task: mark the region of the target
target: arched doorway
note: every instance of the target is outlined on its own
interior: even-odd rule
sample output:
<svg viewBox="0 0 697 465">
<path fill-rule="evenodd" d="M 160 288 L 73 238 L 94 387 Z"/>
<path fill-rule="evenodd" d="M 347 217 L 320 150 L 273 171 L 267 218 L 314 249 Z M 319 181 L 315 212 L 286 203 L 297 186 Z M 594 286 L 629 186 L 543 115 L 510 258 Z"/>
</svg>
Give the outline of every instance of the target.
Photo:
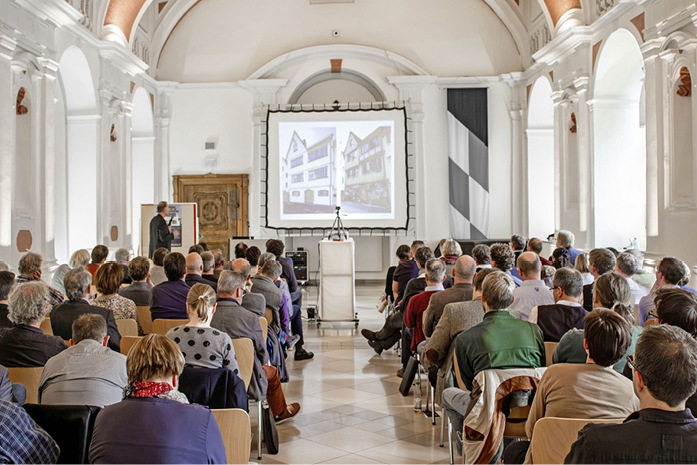
<svg viewBox="0 0 697 465">
<path fill-rule="evenodd" d="M 96 245 L 97 237 L 98 181 L 98 140 L 100 117 L 97 113 L 97 104 L 92 76 L 87 59 L 81 50 L 74 45 L 64 51 L 59 64 L 59 74 L 65 106 L 66 132 L 66 148 L 63 163 L 58 162 L 58 166 L 62 166 L 63 170 L 56 169 L 56 186 L 64 186 L 64 191 L 59 195 L 66 200 L 61 204 L 56 203 L 57 217 L 62 214 L 68 220 L 64 223 L 67 230 L 67 246 L 56 246 L 57 250 L 63 250 L 68 254 L 82 248 L 90 248 Z"/>
<path fill-rule="evenodd" d="M 552 89 L 549 80 L 545 77 L 540 77 L 533 86 L 529 99 L 527 128 L 526 132 L 527 140 L 527 147 L 528 237 L 537 237 L 544 240 L 547 236 L 555 232 L 555 219 L 554 120 L 554 105 L 551 97 Z"/>
<path fill-rule="evenodd" d="M 145 89 L 139 88 L 134 92 L 132 115 L 132 129 L 131 134 L 132 140 L 131 177 L 132 194 L 131 201 L 131 212 L 132 242 L 134 250 L 138 251 L 140 244 L 141 221 L 140 214 L 140 205 L 146 203 L 157 203 L 154 187 L 155 172 L 154 167 L 154 147 L 155 139 L 154 134 L 153 111 L 149 95 Z"/>
<path fill-rule="evenodd" d="M 641 117 L 641 105 L 643 89 L 644 69 L 642 54 L 634 36 L 627 29 L 619 29 L 606 39 L 598 58 L 594 80 L 592 105 L 593 123 L 593 135 L 594 245 L 598 247 L 614 247 L 619 249 L 629 246 L 635 237 L 643 250 L 646 246 L 646 144 L 645 127 Z"/>
</svg>

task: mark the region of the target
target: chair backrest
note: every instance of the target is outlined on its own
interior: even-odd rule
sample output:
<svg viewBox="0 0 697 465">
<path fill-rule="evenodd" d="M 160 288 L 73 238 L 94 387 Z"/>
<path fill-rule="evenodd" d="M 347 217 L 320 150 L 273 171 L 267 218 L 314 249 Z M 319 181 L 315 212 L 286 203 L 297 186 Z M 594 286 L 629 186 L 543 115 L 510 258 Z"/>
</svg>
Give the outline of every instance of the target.
<svg viewBox="0 0 697 465">
<path fill-rule="evenodd" d="M 236 358 L 238 363 L 240 376 L 244 382 L 245 386 L 245 389 L 248 389 L 252 376 L 255 358 L 254 346 L 252 340 L 248 338 L 238 338 L 232 340 Z"/>
<path fill-rule="evenodd" d="M 149 306 L 137 306 L 137 316 L 144 334 L 145 335 L 152 333 L 152 319 Z"/>
<path fill-rule="evenodd" d="M 273 319 L 274 313 L 273 309 L 271 307 L 267 306 L 264 315 L 264 317 L 269 325 L 273 323 Z"/>
<path fill-rule="evenodd" d="M 166 335 L 168 331 L 178 326 L 186 325 L 190 321 L 187 319 L 155 319 L 152 324 L 152 332 L 157 334 Z"/>
<path fill-rule="evenodd" d="M 40 378 L 44 367 L 8 367 L 9 375 L 9 379 L 14 383 L 22 384 L 26 389 L 26 403 L 38 403 L 38 390 Z"/>
<path fill-rule="evenodd" d="M 120 352 L 125 355 L 127 355 L 133 345 L 143 337 L 141 336 L 122 336 L 120 344 Z"/>
<path fill-rule="evenodd" d="M 645 321 L 644 327 L 648 327 L 656 325 L 658 325 L 658 319 L 652 318 Z"/>
<path fill-rule="evenodd" d="M 572 444 L 576 441 L 579 432 L 588 422 L 599 423 L 618 423 L 623 421 L 619 419 L 615 420 L 576 419 L 549 417 L 543 417 L 536 422 L 528 452 L 526 458 L 525 463 L 530 463 L 545 464 L 563 464 L 566 456 L 569 452 Z"/>
<path fill-rule="evenodd" d="M 138 336 L 137 323 L 135 319 L 117 319 L 116 322 L 118 330 L 121 336 Z"/>
<path fill-rule="evenodd" d="M 268 334 L 268 320 L 264 317 L 259 317 L 259 321 L 263 336 L 264 341 L 265 343 L 267 342 Z"/>
<path fill-rule="evenodd" d="M 49 405 L 27 404 L 23 406 L 30 417 L 52 437 L 60 447 L 59 464 L 68 463 L 80 464 L 88 463 L 88 452 L 96 417 L 101 408 L 93 406 L 77 405 Z"/>
<path fill-rule="evenodd" d="M 546 366 L 548 367 L 552 365 L 553 363 L 553 354 L 558 344 L 558 342 L 544 342 L 546 355 Z"/>
<path fill-rule="evenodd" d="M 50 319 L 48 316 L 40 323 L 40 328 L 45 334 L 49 335 L 53 335 L 53 332 Z"/>
<path fill-rule="evenodd" d="M 239 464 L 248 463 L 251 446 L 251 428 L 250 419 L 248 413 L 241 409 L 211 409 L 220 429 L 225 447 L 227 463 L 234 464 Z"/>
</svg>

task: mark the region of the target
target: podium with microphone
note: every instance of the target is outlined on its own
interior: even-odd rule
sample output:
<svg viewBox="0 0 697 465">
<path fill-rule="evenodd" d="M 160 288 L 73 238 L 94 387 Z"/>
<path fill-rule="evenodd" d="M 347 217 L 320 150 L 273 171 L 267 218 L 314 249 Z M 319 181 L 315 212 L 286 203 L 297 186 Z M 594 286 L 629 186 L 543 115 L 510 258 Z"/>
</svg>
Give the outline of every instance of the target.
<svg viewBox="0 0 697 465">
<path fill-rule="evenodd" d="M 319 242 L 319 303 L 317 323 L 318 328 L 322 321 L 353 321 L 357 328 L 359 323 L 356 311 L 355 294 L 355 244 L 344 227 L 340 215 L 340 206 L 336 206 L 336 217 L 329 235 Z"/>
</svg>

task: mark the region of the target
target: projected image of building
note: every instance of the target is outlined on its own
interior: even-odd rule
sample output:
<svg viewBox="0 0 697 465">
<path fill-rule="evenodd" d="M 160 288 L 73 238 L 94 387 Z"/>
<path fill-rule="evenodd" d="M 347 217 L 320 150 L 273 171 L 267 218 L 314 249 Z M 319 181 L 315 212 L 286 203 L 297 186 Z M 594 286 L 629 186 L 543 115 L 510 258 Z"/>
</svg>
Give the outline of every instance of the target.
<svg viewBox="0 0 697 465">
<path fill-rule="evenodd" d="M 286 155 L 282 161 L 282 182 L 284 213 L 333 213 L 336 202 L 336 179 L 334 160 L 336 149 L 336 137 L 333 133 L 310 145 L 294 130 Z"/>
<path fill-rule="evenodd" d="M 392 141 L 391 136 L 391 128 L 387 126 L 380 126 L 362 139 L 353 133 L 350 134 L 343 154 L 344 164 L 343 168 L 344 176 L 343 182 L 344 188 L 342 195 L 342 210 L 347 213 L 356 212 L 391 212 Z"/>
</svg>

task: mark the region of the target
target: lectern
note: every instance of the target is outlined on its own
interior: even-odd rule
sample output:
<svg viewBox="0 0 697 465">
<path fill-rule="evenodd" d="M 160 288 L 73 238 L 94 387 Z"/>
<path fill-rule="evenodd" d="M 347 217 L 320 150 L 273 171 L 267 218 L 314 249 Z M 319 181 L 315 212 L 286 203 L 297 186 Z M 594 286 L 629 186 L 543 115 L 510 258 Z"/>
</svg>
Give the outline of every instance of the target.
<svg viewBox="0 0 697 465">
<path fill-rule="evenodd" d="M 319 287 L 319 314 L 318 327 L 321 321 L 353 321 L 358 326 L 355 301 L 355 242 L 350 238 L 342 240 L 323 239 L 319 244 L 319 270 L 320 274 Z"/>
</svg>

